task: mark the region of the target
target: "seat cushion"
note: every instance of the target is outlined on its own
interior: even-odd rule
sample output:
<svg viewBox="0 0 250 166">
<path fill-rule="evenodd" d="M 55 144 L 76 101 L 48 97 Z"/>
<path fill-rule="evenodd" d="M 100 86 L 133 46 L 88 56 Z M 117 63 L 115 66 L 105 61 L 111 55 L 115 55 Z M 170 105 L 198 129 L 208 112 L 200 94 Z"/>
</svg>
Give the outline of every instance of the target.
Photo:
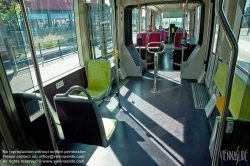
<svg viewBox="0 0 250 166">
<path fill-rule="evenodd" d="M 116 126 L 117 120 L 114 119 L 102 118 L 103 123 L 105 131 L 106 138 L 108 139 L 110 137 Z"/>
</svg>

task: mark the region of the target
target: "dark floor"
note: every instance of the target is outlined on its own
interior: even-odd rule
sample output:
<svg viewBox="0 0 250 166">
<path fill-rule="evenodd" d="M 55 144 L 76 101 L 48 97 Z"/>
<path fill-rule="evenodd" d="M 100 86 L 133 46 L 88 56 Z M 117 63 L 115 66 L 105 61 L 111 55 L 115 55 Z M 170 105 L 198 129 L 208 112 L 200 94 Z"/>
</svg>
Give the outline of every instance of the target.
<svg viewBox="0 0 250 166">
<path fill-rule="evenodd" d="M 173 71 L 173 53 L 171 48 L 167 48 L 164 52 L 165 53 L 159 54 L 158 55 L 158 70 L 161 71 Z M 148 65 L 148 69 L 154 69 L 154 65 L 152 64 L 150 65 Z M 150 56 L 154 56 L 152 55 L 147 55 Z M 153 59 L 152 57 L 151 59 Z"/>
<path fill-rule="evenodd" d="M 200 109 L 195 109 L 193 99 L 190 81 L 186 80 L 181 80 L 181 82 L 177 83 L 167 79 L 158 82 L 158 87 L 162 92 L 159 94 L 154 94 L 149 91 L 153 88 L 153 80 L 137 77 L 130 77 L 128 82 L 121 90 L 121 99 L 122 109 L 118 109 L 116 97 L 111 102 L 105 101 L 100 106 L 103 117 L 116 117 L 118 121 L 118 125 L 109 147 L 105 148 L 74 143 L 66 142 L 60 146 L 61 149 L 68 150 L 82 150 L 86 151 L 84 160 L 86 165 L 129 165 L 162 165 L 166 166 L 183 165 L 191 166 L 200 165 L 212 165 L 208 148 L 210 138 L 208 122 L 206 118 L 205 111 Z M 85 165 L 83 164 L 74 164 L 77 165 Z"/>
</svg>

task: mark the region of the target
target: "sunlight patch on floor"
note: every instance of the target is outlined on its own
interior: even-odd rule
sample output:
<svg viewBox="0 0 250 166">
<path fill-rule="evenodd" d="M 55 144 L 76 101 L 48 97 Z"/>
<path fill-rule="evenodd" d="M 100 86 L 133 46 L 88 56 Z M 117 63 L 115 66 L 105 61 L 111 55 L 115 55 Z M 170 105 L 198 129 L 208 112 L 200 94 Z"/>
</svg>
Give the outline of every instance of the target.
<svg viewBox="0 0 250 166">
<path fill-rule="evenodd" d="M 118 105 L 118 102 L 116 98 L 113 98 L 106 106 L 109 111 L 112 112 L 115 110 Z"/>
<path fill-rule="evenodd" d="M 131 93 L 131 94 L 128 99 L 129 102 L 131 103 L 147 116 L 157 124 L 164 129 L 169 133 L 175 137 L 177 139 L 182 142 L 184 142 L 184 128 L 183 124 L 182 124 L 176 120 L 164 113 L 163 112 L 147 102 L 140 97 L 135 94 L 136 93 Z"/>
<path fill-rule="evenodd" d="M 95 166 L 104 165 L 102 166 L 111 165 L 120 166 L 122 165 L 116 155 L 113 151 L 110 146 L 106 148 L 100 147 L 97 148 L 89 160 L 86 164 L 86 165 Z"/>
<path fill-rule="evenodd" d="M 158 71 L 157 74 L 158 72 L 158 77 L 161 77 L 172 82 L 179 84 L 181 84 L 181 80 L 180 76 L 181 78 L 181 73 L 177 71 Z M 149 71 L 149 73 L 154 74 L 154 71 Z"/>
<path fill-rule="evenodd" d="M 142 127 L 145 131 L 149 133 L 152 137 L 149 137 L 150 140 L 165 154 L 172 162 L 176 164 L 176 166 L 180 166 L 184 164 L 185 163 L 185 159 L 181 156 L 174 150 L 168 145 L 159 138 L 151 131 L 145 126 L 135 117 L 130 113 L 129 112 L 129 116 Z M 123 107 L 123 109 L 126 113 L 127 111 L 127 109 Z M 145 150 L 141 145 L 140 142 L 137 143 Z"/>
<path fill-rule="evenodd" d="M 124 96 L 123 97 L 128 93 L 129 89 L 124 86 L 120 89 L 120 95 Z"/>
</svg>

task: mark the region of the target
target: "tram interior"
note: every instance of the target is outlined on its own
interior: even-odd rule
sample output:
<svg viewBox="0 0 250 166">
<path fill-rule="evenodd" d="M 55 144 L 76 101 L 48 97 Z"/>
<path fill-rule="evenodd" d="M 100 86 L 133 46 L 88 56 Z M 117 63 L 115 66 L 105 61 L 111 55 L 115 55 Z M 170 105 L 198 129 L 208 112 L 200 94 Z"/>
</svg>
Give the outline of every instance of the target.
<svg viewBox="0 0 250 166">
<path fill-rule="evenodd" d="M 117 39 L 119 54 L 119 85 L 117 85 L 116 74 L 115 56 L 107 57 L 101 57 L 98 53 L 112 54 L 114 41 L 110 40 L 113 35 L 105 34 L 105 30 L 113 28 L 104 17 L 98 28 L 94 27 L 98 24 L 94 20 L 97 15 L 94 10 L 101 10 L 93 4 L 86 3 L 87 26 L 89 38 L 86 39 L 83 35 L 79 37 L 80 32 L 76 32 L 78 52 L 84 52 L 82 43 L 85 39 L 89 42 L 88 46 L 91 53 L 87 55 L 98 60 L 109 61 L 110 69 L 108 78 L 111 83 L 112 91 L 105 96 L 101 101 L 95 101 L 87 95 L 79 96 L 79 89 L 70 94 L 65 95 L 69 89 L 76 85 L 87 89 L 90 84 L 87 80 L 91 77 L 84 67 L 74 68 L 70 74 L 63 74 L 55 80 L 49 80 L 43 87 L 47 102 L 42 104 L 42 97 L 38 87 L 22 92 L 13 92 L 13 99 L 15 103 L 22 128 L 21 135 L 17 140 L 18 147 L 12 149 L 17 150 L 54 150 L 50 134 L 50 127 L 54 133 L 54 137 L 58 151 L 84 151 L 84 163 L 74 163 L 74 165 L 164 165 L 172 166 L 181 165 L 191 166 L 196 165 L 211 165 L 214 140 L 215 125 L 219 120 L 220 114 L 216 106 L 207 116 L 206 110 L 212 97 L 205 85 L 204 66 L 204 59 L 211 60 L 205 54 L 208 49 L 205 45 L 210 45 L 208 39 L 212 32 L 209 28 L 212 16 L 208 11 L 214 11 L 214 7 L 208 8 L 211 4 L 206 1 L 195 1 L 184 3 L 167 2 L 161 3 L 138 4 L 126 5 L 131 2 L 120 2 L 123 6 L 118 7 L 121 14 L 118 19 L 121 23 L 116 27 L 118 35 Z M 96 145 L 97 134 L 104 134 L 105 123 L 99 133 L 94 133 L 90 140 L 81 135 L 82 141 L 75 136 L 72 128 L 82 125 L 79 118 L 83 114 L 74 115 L 65 122 L 61 111 L 62 105 L 69 109 L 63 113 L 70 115 L 70 107 L 84 111 L 85 109 L 92 110 L 95 114 L 99 125 L 102 118 L 115 120 L 116 129 L 112 133 L 107 148 L 100 144 Z M 234 121 L 234 133 L 226 133 L 222 145 L 222 149 L 230 151 L 240 146 L 241 150 L 249 148 L 249 124 L 241 121 Z M 221 78 L 225 71 L 217 69 L 218 73 L 214 72 L 216 88 L 215 92 L 218 98 L 225 87 Z M 82 126 L 83 133 L 91 132 L 94 125 Z M 234 165 L 236 161 L 224 161 L 220 160 L 219 165 Z M 56 98 L 66 101 L 66 95 L 68 104 L 56 104 Z M 248 161 L 239 162 L 240 165 L 249 165 L 250 156 L 247 154 Z M 245 89 L 240 91 L 243 99 L 248 96 Z M 235 120 L 234 112 L 229 112 L 228 119 Z M 8 147 L 1 142 L 0 149 Z M 148 25 L 152 26 L 152 32 L 147 30 Z M 102 84 L 102 80 L 98 77 L 97 84 Z M 77 158 L 61 158 L 61 160 L 68 160 Z M 32 27 L 33 34 L 39 32 Z M 103 34 L 96 35 L 99 31 L 103 30 Z M 97 73 L 106 74 L 98 69 Z M 208 70 L 216 64 L 210 64 Z M 80 108 L 74 101 L 79 101 Z M 47 115 L 41 110 L 48 110 Z M 64 135 L 67 131 L 73 134 Z M 72 165 L 66 162 L 61 165 Z M 75 25 L 81 27 L 82 22 Z M 72 155 L 78 155 L 78 153 L 71 152 Z M 84 16 L 77 16 L 76 20 Z M 50 117 L 50 123 L 46 117 Z M 102 8 L 105 12 L 110 11 Z M 65 127 L 66 122 L 69 128 Z M 53 17 L 57 18 L 56 13 Z"/>
</svg>

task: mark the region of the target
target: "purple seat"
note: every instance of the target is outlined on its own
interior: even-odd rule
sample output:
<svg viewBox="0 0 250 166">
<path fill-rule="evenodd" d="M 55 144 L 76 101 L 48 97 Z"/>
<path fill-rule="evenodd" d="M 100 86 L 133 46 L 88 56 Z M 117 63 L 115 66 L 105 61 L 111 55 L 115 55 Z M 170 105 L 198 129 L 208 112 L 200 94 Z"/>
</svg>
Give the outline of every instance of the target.
<svg viewBox="0 0 250 166">
<path fill-rule="evenodd" d="M 164 42 L 165 40 L 166 34 L 165 30 L 160 30 L 161 36 L 161 41 Z"/>
<path fill-rule="evenodd" d="M 101 117 L 100 112 L 96 103 L 91 97 L 87 90 L 82 87 L 78 86 L 73 86 L 64 94 L 57 94 L 54 98 L 55 105 L 61 125 L 62 129 L 65 139 L 72 142 L 76 142 L 80 143 L 93 145 L 106 147 L 108 146 L 117 124 L 117 122 L 115 119 L 103 118 Z M 74 91 L 80 91 L 85 93 L 85 97 L 70 95 Z"/>
<path fill-rule="evenodd" d="M 182 48 L 182 46 L 180 46 L 180 40 L 183 36 L 183 30 L 182 29 L 178 29 L 175 34 L 174 39 L 174 49 L 177 50 L 181 50 Z M 185 36 L 187 39 L 187 32 L 185 32 Z M 187 46 L 185 46 L 184 49 L 187 49 Z"/>
<path fill-rule="evenodd" d="M 149 33 L 149 38 L 148 42 L 150 43 L 151 42 L 161 42 L 161 33 L 156 32 L 154 33 Z M 153 49 L 151 48 L 159 48 L 160 46 L 160 44 L 150 44 L 149 47 L 149 48 Z"/>
</svg>

